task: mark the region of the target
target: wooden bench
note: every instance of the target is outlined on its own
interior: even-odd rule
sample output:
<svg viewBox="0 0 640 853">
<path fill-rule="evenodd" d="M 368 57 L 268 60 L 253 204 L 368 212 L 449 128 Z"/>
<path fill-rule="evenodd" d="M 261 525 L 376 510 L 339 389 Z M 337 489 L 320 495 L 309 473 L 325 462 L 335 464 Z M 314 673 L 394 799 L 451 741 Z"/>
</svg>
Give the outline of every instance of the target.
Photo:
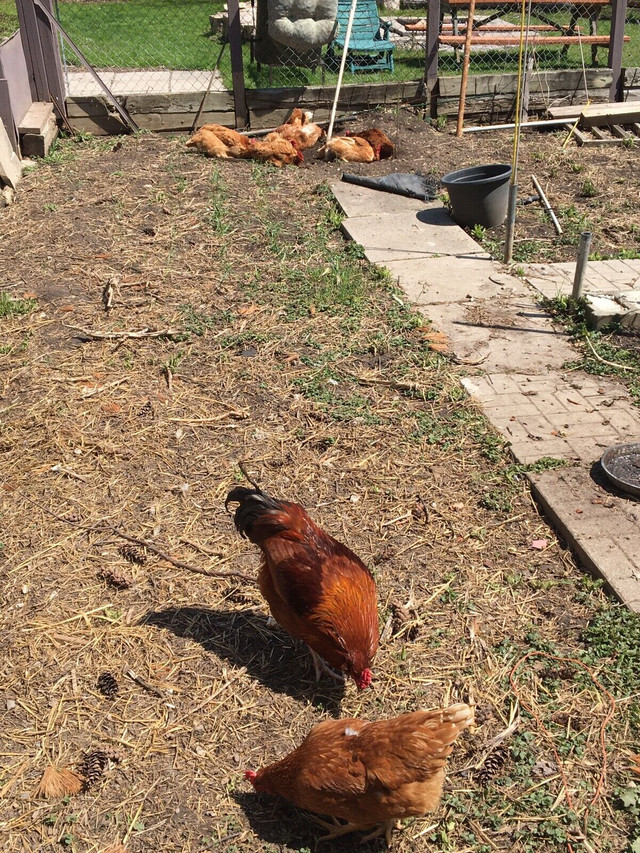
<svg viewBox="0 0 640 853">
<path fill-rule="evenodd" d="M 603 7 L 610 5 L 610 0 L 585 0 L 585 2 L 566 2 L 566 0 L 532 0 L 532 14 L 559 33 L 559 37 L 566 41 L 548 42 L 548 44 L 562 44 L 565 55 L 570 45 L 580 42 L 591 45 L 592 64 L 596 64 L 598 46 L 609 46 L 609 36 L 597 36 L 597 25 Z M 473 31 L 482 29 L 505 13 L 521 11 L 521 3 L 506 1 L 501 3 L 497 0 L 476 0 L 476 8 L 494 9 L 499 10 L 488 16 L 473 22 Z M 465 28 L 460 29 L 458 23 L 458 9 L 469 9 L 469 0 L 442 0 L 441 11 L 441 24 L 445 11 L 450 13 L 454 32 L 452 38 L 464 34 Z M 561 8 L 571 9 L 570 25 L 562 25 L 550 18 L 544 12 L 551 7 L 553 10 Z M 587 18 L 589 22 L 589 36 L 582 36 L 576 41 L 578 30 L 577 23 L 580 18 Z M 536 44 L 543 44 L 542 40 L 536 38 Z M 457 43 L 451 44 L 457 47 Z"/>
</svg>

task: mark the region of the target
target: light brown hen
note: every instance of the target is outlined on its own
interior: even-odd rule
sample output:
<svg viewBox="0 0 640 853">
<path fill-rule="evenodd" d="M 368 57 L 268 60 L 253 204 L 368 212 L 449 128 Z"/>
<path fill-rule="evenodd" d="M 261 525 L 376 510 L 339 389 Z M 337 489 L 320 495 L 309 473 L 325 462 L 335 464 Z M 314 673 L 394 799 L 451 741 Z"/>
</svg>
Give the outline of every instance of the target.
<svg viewBox="0 0 640 853">
<path fill-rule="evenodd" d="M 298 807 L 312 812 L 332 816 L 334 824 L 318 821 L 329 830 L 328 839 L 356 830 L 365 830 L 377 827 L 364 841 L 384 833 L 389 844 L 396 819 L 421 815 L 438 808 L 445 775 L 445 763 L 459 734 L 473 723 L 473 709 L 462 702 L 447 708 L 409 713 L 393 719 L 371 722 L 355 719 L 328 720 L 315 726 L 299 747 L 282 759 L 256 772 L 246 770 L 245 775 L 256 791 L 282 796 Z M 340 824 L 336 819 L 346 820 L 347 824 Z"/>
<path fill-rule="evenodd" d="M 376 159 L 374 151 L 372 147 L 368 141 L 358 136 L 337 136 L 326 142 L 324 146 L 319 149 L 318 156 L 329 160 L 334 159 L 350 162 L 360 162 L 371 163 Z"/>
</svg>

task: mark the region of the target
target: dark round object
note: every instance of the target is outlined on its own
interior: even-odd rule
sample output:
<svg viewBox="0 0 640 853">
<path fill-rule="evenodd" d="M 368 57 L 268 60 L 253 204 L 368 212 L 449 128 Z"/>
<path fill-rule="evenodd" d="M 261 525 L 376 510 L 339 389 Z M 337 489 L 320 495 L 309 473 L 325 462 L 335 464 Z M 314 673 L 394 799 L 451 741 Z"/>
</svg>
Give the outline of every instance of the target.
<svg viewBox="0 0 640 853">
<path fill-rule="evenodd" d="M 116 680 L 110 672 L 103 672 L 99 677 L 97 681 L 97 688 L 102 694 L 108 698 L 114 698 L 118 692 L 118 685 Z"/>
<path fill-rule="evenodd" d="M 601 466 L 608 479 L 619 489 L 636 497 L 640 497 L 640 443 L 614 445 L 606 449 L 601 458 Z"/>
<path fill-rule="evenodd" d="M 480 225 L 486 228 L 494 228 L 502 224 L 506 218 L 509 194 L 509 182 L 512 172 L 512 166 L 504 164 L 491 164 L 469 167 L 446 174 L 441 180 L 441 184 L 448 190 L 454 220 L 461 226 L 471 228 L 475 225 Z"/>
</svg>

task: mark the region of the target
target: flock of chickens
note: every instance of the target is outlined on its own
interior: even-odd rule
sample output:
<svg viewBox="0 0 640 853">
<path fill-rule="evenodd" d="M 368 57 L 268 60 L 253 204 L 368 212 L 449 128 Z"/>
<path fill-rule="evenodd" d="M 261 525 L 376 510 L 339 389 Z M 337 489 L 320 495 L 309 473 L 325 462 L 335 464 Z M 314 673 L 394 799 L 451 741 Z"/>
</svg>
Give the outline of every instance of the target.
<svg viewBox="0 0 640 853">
<path fill-rule="evenodd" d="M 311 114 L 295 108 L 287 121 L 262 139 L 255 139 L 232 129 L 216 124 L 204 125 L 194 133 L 186 144 L 195 147 L 197 151 L 210 157 L 248 159 L 269 163 L 274 166 L 299 165 L 304 159 L 303 151 L 311 148 L 325 136 L 325 131 L 317 124 L 313 123 Z M 385 133 L 375 127 L 331 138 L 316 152 L 319 158 L 368 163 L 391 157 L 395 147 Z"/>
<path fill-rule="evenodd" d="M 316 821 L 330 831 L 324 838 L 333 838 L 355 830 L 373 830 L 364 840 L 384 834 L 389 845 L 396 819 L 421 815 L 438 807 L 443 785 L 445 762 L 458 735 L 473 723 L 473 709 L 462 702 L 444 709 L 408 713 L 392 719 L 369 722 L 358 719 L 328 720 L 314 727 L 299 747 L 282 759 L 262 769 L 244 773 L 256 791 L 279 795 L 301 808 L 331 817 L 333 822 Z M 318 680 L 322 671 L 336 678 L 352 677 L 359 689 L 366 689 L 372 682 L 371 667 L 380 642 L 375 580 L 363 562 L 348 548 L 319 528 L 300 505 L 272 498 L 254 484 L 254 488 L 236 487 L 229 492 L 224 506 L 237 502 L 233 520 L 240 534 L 258 546 L 263 554 L 257 581 L 275 620 L 294 638 L 304 641 L 311 651 Z"/>
</svg>

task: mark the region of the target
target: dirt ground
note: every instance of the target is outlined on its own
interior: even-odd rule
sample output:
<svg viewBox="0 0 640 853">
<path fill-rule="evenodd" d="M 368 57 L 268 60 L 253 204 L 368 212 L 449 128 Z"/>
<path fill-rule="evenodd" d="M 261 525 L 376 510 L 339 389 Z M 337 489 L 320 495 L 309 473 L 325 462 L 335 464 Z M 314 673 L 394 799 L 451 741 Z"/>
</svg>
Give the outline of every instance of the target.
<svg viewBox="0 0 640 853">
<path fill-rule="evenodd" d="M 184 148 L 184 138 L 139 137 L 64 143 L 21 184 L 17 201 L 0 213 L 2 290 L 14 300 L 0 319 L 0 634 L 5 650 L 0 663 L 0 828 L 10 851 L 105 851 L 120 842 L 127 851 L 315 851 L 319 828 L 287 804 L 253 794 L 241 773 L 283 756 L 318 722 L 330 716 L 382 717 L 463 699 L 477 704 L 477 727 L 461 738 L 452 756 L 443 804 L 435 814 L 408 824 L 394 839 L 396 851 L 559 851 L 582 848 L 585 831 L 599 850 L 622 852 L 633 837 L 633 756 L 638 753 L 638 623 L 581 573 L 534 507 L 521 469 L 461 390 L 461 367 L 434 350 L 433 329 L 404 303 L 391 282 L 344 242 L 324 178 L 340 175 L 339 165 L 320 162 L 278 171 L 244 162 L 213 162 Z M 241 480 L 240 459 L 273 495 L 300 501 L 327 530 L 353 548 L 375 572 L 385 640 L 376 659 L 373 688 L 362 693 L 323 680 L 316 686 L 308 652 L 269 624 L 257 586 L 245 578 L 194 574 L 184 563 L 209 572 L 255 574 L 258 555 L 237 535 L 223 505 L 227 490 Z M 628 233 L 640 223 L 629 174 L 636 151 L 560 152 L 557 137 L 544 137 L 522 153 L 557 203 L 581 205 L 575 183 L 590 174 L 614 205 L 612 174 L 624 177 Z M 421 125 L 420 139 L 411 136 L 417 118 L 400 113 L 398 168 L 440 172 L 484 158 L 507 158 L 508 136 L 458 141 Z M 84 756 L 98 749 L 109 755 L 91 788 L 70 796 L 45 799 L 34 793 L 48 764 L 81 770 Z M 103 673 L 112 673 L 119 691 L 107 697 L 96 686 Z M 356 837 L 326 844 L 335 853 L 353 850 Z M 616 714 L 610 723 L 607 687 L 616 695 Z M 538 214 L 527 208 L 541 232 L 551 236 Z M 390 166 L 379 162 L 366 171 L 383 174 Z M 513 728 L 517 696 L 524 704 Z M 147 550 L 126 537 L 154 543 Z M 383 849 L 378 839 L 362 849 Z"/>
</svg>

